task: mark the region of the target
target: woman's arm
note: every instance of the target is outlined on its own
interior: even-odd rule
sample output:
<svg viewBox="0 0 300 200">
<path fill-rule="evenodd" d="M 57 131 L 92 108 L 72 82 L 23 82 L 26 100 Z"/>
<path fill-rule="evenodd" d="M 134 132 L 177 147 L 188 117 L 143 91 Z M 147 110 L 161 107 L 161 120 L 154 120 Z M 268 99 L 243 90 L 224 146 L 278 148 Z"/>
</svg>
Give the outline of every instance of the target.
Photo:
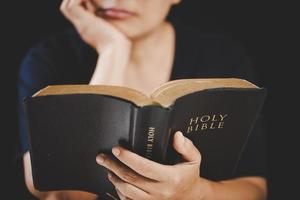
<svg viewBox="0 0 300 200">
<path fill-rule="evenodd" d="M 94 74 L 90 81 L 90 84 L 98 84 L 102 83 L 111 84 L 121 84 L 122 79 L 121 75 L 124 74 L 122 66 L 126 66 L 130 48 L 130 42 L 118 31 L 111 25 L 93 14 L 93 7 L 91 4 L 90 0 L 64 0 L 62 3 L 60 8 L 62 13 L 67 17 L 77 30 L 84 41 L 97 50 L 99 54 L 101 51 L 101 59 L 99 58 Z M 23 157 L 24 171 L 26 185 L 30 192 L 36 197 L 40 199 L 52 200 L 67 199 L 78 200 L 76 199 L 85 200 L 96 199 L 96 195 L 90 193 L 77 191 L 58 191 L 40 192 L 34 188 L 31 168 L 30 153 L 26 152 Z M 101 67 L 101 74 L 100 71 L 100 65 Z M 85 8 L 83 4 L 85 4 Z"/>
<path fill-rule="evenodd" d="M 98 59 L 96 67 L 90 82 L 91 85 L 98 84 L 123 85 L 124 81 L 124 76 L 129 58 L 131 49 L 131 43 L 128 38 L 113 26 L 100 17 L 95 15 L 95 8 L 92 3 L 92 0 L 64 0 L 62 3 L 60 8 L 65 17 L 72 23 L 83 40 L 97 51 L 100 55 Z"/>
<path fill-rule="evenodd" d="M 173 145 L 176 151 L 181 154 L 185 162 L 174 165 L 163 165 L 144 158 L 121 147 L 114 147 L 112 152 L 119 161 L 110 158 L 109 156 L 102 154 L 97 157 L 97 163 L 105 167 L 110 171 L 108 175 L 109 179 L 115 186 L 121 199 L 130 198 L 128 199 L 137 200 L 141 199 L 146 200 L 162 199 L 167 200 L 243 200 L 262 200 L 266 199 L 267 190 L 265 178 L 256 177 L 247 177 L 217 182 L 210 181 L 201 177 L 200 169 L 201 155 L 198 150 L 189 139 L 184 137 L 181 132 L 177 132 L 174 137 Z"/>
<path fill-rule="evenodd" d="M 200 199 L 207 200 L 214 200 L 218 199 L 227 200 L 265 200 L 267 197 L 267 186 L 265 178 L 259 177 L 241 177 L 243 178 L 238 178 L 230 180 L 215 182 L 207 180 L 200 178 L 199 179 L 193 190 L 194 191 L 191 195 L 191 200 L 196 200 Z M 203 194 L 203 198 L 196 198 L 202 196 Z M 202 190 L 198 188 L 204 188 Z"/>
</svg>

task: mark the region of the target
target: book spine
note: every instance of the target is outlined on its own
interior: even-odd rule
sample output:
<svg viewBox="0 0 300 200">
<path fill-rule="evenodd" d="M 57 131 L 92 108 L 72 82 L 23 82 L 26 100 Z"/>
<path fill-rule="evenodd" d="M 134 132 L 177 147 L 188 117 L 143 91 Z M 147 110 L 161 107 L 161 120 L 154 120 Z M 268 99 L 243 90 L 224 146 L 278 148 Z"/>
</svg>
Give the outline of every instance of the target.
<svg viewBox="0 0 300 200">
<path fill-rule="evenodd" d="M 135 113 L 132 119 L 134 119 L 132 126 L 135 126 L 131 129 L 132 131 L 132 141 L 133 151 L 138 154 L 144 157 L 157 162 L 161 163 L 165 163 L 166 157 L 166 153 L 168 145 L 170 134 L 169 126 L 171 109 L 167 109 L 157 106 L 146 106 L 138 109 Z"/>
<path fill-rule="evenodd" d="M 129 144 L 130 142 L 130 147 L 127 148 L 131 150 L 133 151 L 135 150 L 134 148 L 136 141 L 135 143 L 136 139 L 136 128 L 137 118 L 138 110 L 139 108 L 133 105 L 131 106 L 130 121 L 130 125 L 129 136 L 130 140 Z"/>
</svg>

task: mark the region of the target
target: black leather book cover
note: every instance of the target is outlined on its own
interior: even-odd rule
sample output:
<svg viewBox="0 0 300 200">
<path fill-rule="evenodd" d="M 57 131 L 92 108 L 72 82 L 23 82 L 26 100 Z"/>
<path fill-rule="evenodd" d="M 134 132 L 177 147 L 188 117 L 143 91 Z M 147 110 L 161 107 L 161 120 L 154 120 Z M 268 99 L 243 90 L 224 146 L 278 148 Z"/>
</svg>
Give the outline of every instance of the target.
<svg viewBox="0 0 300 200">
<path fill-rule="evenodd" d="M 241 155 L 253 128 L 262 108 L 266 94 L 266 89 L 235 89 L 226 88 L 222 89 L 214 89 L 206 90 L 190 94 L 180 98 L 176 101 L 172 111 L 172 115 L 173 119 L 170 126 L 173 133 L 178 130 L 183 131 L 184 135 L 193 141 L 194 145 L 198 148 L 202 155 L 201 168 L 201 176 L 213 180 L 220 180 L 230 178 L 234 173 Z M 167 158 L 167 162 L 172 164 L 180 162 L 180 157 L 169 144 Z"/>
<path fill-rule="evenodd" d="M 104 167 L 100 166 L 96 163 L 96 157 L 101 151 L 110 154 L 112 146 L 121 145 L 130 148 L 130 117 L 133 104 L 129 102 L 107 96 L 88 94 L 76 94 L 72 95 L 55 95 L 45 96 L 27 99 L 25 105 L 27 115 L 30 141 L 30 150 L 34 185 L 37 189 L 42 191 L 53 190 L 71 190 L 73 189 L 89 191 L 95 193 L 112 192 L 113 188 L 107 177 L 107 172 Z"/>
<path fill-rule="evenodd" d="M 123 146 L 143 156 L 161 163 L 173 164 L 181 161 L 180 157 L 172 148 L 172 136 L 175 131 L 180 130 L 198 147 L 202 155 L 201 173 L 204 177 L 216 180 L 231 177 L 253 126 L 262 106 L 266 93 L 265 89 L 219 89 L 205 90 L 186 95 L 177 99 L 169 108 L 164 108 L 158 105 L 139 107 L 128 101 L 118 98 L 105 95 L 87 94 L 51 95 L 46 96 L 30 97 L 25 100 L 25 108 L 29 133 L 33 179 L 36 189 L 43 191 L 52 190 L 83 190 L 99 194 L 108 192 L 114 194 L 114 189 L 107 179 L 107 171 L 96 163 L 95 159 L 98 153 L 102 152 L 110 154 L 112 147 L 118 145 Z"/>
</svg>

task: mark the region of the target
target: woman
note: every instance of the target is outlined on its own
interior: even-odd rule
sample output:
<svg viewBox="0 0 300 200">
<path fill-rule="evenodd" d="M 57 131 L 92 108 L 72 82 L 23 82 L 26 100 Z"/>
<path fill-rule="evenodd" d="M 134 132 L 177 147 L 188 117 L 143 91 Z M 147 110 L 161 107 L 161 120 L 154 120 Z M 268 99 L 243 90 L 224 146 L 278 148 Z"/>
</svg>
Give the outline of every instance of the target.
<svg viewBox="0 0 300 200">
<path fill-rule="evenodd" d="M 194 29 L 172 24 L 165 19 L 173 5 L 178 4 L 180 0 L 62 0 L 61 11 L 76 29 L 54 36 L 31 49 L 24 59 L 19 73 L 20 131 L 24 154 L 24 165 L 26 185 L 32 194 L 40 199 L 97 199 L 95 195 L 89 193 L 77 191 L 60 191 L 40 192 L 34 189 L 32 179 L 30 157 L 24 122 L 24 113 L 22 105 L 22 97 L 29 96 L 49 84 L 73 84 L 78 83 L 121 85 L 136 89 L 147 94 L 162 83 L 179 78 L 210 77 L 238 77 L 254 81 L 251 66 L 242 48 L 231 41 L 219 35 L 202 33 Z M 173 145 L 175 150 L 183 156 L 184 162 L 173 166 L 162 165 L 143 158 L 121 147 L 115 147 L 111 150 L 120 162 L 116 162 L 104 155 L 96 156 L 97 163 L 109 169 L 108 178 L 116 188 L 120 199 L 144 200 L 151 199 L 184 200 L 237 199 L 261 200 L 266 199 L 267 191 L 264 166 L 264 159 L 261 153 L 256 153 L 263 150 L 260 127 L 258 124 L 244 152 L 238 170 L 233 179 L 227 180 L 214 181 L 202 178 L 200 169 L 201 161 L 201 154 L 190 141 L 179 132 L 175 134 Z"/>
</svg>

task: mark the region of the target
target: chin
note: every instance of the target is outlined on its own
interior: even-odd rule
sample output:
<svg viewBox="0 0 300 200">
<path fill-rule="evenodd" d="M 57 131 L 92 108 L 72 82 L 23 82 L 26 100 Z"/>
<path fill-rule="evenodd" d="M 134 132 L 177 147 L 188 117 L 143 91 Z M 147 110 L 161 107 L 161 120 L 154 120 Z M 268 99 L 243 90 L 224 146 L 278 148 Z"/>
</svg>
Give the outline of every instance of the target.
<svg viewBox="0 0 300 200">
<path fill-rule="evenodd" d="M 128 38 L 130 39 L 134 39 L 139 38 L 147 34 L 148 31 L 144 28 L 137 25 L 135 25 L 119 22 L 111 22 L 111 24 L 115 27 Z"/>
</svg>

